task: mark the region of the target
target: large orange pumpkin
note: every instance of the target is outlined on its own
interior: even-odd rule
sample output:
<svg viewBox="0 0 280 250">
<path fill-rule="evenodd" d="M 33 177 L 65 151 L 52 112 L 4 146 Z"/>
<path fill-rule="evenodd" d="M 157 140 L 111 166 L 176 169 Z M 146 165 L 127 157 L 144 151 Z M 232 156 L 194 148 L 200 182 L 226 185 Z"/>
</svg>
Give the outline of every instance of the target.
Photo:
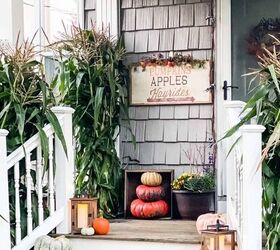
<svg viewBox="0 0 280 250">
<path fill-rule="evenodd" d="M 145 202 L 139 199 L 137 199 L 132 202 L 130 207 L 131 213 L 134 216 L 138 218 L 147 218 L 162 217 L 166 216 L 169 210 L 168 204 L 165 201 L 161 200 L 153 202 Z"/>
<path fill-rule="evenodd" d="M 104 218 L 97 218 L 93 220 L 93 227 L 95 231 L 96 234 L 100 235 L 104 235 L 108 234 L 108 233 L 110 229 L 110 224 L 108 220 Z"/>
<path fill-rule="evenodd" d="M 164 198 L 165 194 L 164 188 L 160 186 L 156 187 L 151 187 L 143 185 L 139 185 L 136 189 L 136 193 L 137 197 L 143 201 L 156 201 L 160 200 Z"/>
</svg>

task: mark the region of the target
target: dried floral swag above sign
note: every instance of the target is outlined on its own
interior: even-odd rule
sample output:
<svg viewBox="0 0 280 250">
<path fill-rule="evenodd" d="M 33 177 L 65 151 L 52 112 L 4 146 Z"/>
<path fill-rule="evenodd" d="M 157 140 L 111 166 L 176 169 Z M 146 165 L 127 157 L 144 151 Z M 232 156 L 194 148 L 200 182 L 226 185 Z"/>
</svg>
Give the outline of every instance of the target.
<svg viewBox="0 0 280 250">
<path fill-rule="evenodd" d="M 139 60 L 139 62 L 132 63 L 130 66 L 134 68 L 136 70 L 140 65 L 143 69 L 143 71 L 145 70 L 147 66 L 169 66 L 171 67 L 176 66 L 189 65 L 193 68 L 204 68 L 206 64 L 206 60 L 195 59 L 190 55 L 185 56 L 176 53 L 173 57 L 164 58 L 162 54 L 154 55 L 151 57 L 144 57 Z"/>
</svg>

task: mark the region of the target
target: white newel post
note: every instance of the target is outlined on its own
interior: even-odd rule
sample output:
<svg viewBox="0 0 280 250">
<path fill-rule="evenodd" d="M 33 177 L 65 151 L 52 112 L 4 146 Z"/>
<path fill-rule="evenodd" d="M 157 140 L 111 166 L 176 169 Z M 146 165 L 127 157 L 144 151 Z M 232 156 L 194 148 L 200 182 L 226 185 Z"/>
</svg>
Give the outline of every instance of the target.
<svg viewBox="0 0 280 250">
<path fill-rule="evenodd" d="M 262 250 L 262 171 L 260 165 L 258 168 L 258 165 L 260 162 L 262 147 L 262 133 L 265 129 L 265 127 L 260 125 L 243 125 L 240 129 L 242 137 L 243 167 L 243 188 L 242 221 L 242 249 L 247 250 L 247 249 Z"/>
<path fill-rule="evenodd" d="M 55 171 L 56 209 L 57 210 L 64 208 L 64 220 L 57 228 L 57 233 L 66 234 L 71 232 L 71 214 L 70 201 L 69 199 L 73 197 L 74 193 L 74 157 L 73 138 L 72 115 L 74 113 L 74 109 L 67 107 L 53 107 L 52 110 L 57 117 L 60 121 L 63 133 L 65 138 L 67 149 L 67 157 L 59 139 L 55 137 Z"/>
<path fill-rule="evenodd" d="M 220 147 L 223 146 L 226 148 L 225 155 L 226 153 L 224 163 L 226 167 L 223 174 L 226 175 L 226 179 L 227 211 L 227 220 L 234 224 L 235 227 L 236 222 L 231 221 L 232 215 L 236 213 L 235 208 L 234 202 L 235 204 L 237 197 L 237 190 L 236 186 L 237 184 L 235 178 L 232 176 L 236 176 L 238 171 L 235 164 L 236 164 L 233 151 L 227 156 L 230 151 L 235 140 L 240 136 L 240 132 L 238 130 L 232 137 L 225 139 L 224 145 L 220 145 Z M 224 101 L 224 107 L 226 111 L 226 118 L 224 124 L 227 130 L 231 128 L 235 125 L 239 123 L 240 119 L 239 116 L 245 104 L 244 102 L 238 101 Z M 236 139 L 233 139 L 234 136 Z"/>
<path fill-rule="evenodd" d="M 9 218 L 9 202 L 8 181 L 8 173 L 6 164 L 7 152 L 6 138 L 8 134 L 8 130 L 0 129 L 0 188 L 1 192 L 0 213 L 1 217 L 0 216 L 0 237 L 1 249 L 11 249 L 10 229 Z M 5 218 L 5 220 L 1 219 L 4 218 Z"/>
</svg>

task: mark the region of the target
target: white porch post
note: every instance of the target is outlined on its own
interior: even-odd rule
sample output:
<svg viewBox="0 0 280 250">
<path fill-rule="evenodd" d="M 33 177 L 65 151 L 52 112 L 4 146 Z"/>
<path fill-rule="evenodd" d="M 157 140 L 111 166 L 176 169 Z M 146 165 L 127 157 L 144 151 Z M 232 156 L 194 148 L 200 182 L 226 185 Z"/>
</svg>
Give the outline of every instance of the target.
<svg viewBox="0 0 280 250">
<path fill-rule="evenodd" d="M 108 31 L 112 37 L 118 36 L 119 34 L 119 22 L 120 24 L 119 17 L 119 13 L 120 1 L 118 0 L 96 0 L 96 22 L 97 28 Z"/>
<path fill-rule="evenodd" d="M 23 19 L 23 0 L 2 0 L 1 2 L 0 15 L 0 40 L 4 40 L 4 41 L 14 45 L 17 39 L 18 34 L 20 31 L 20 39 L 24 38 L 23 37 L 24 30 L 23 29 L 24 20 Z"/>
<path fill-rule="evenodd" d="M 243 227 L 242 240 L 242 249 L 247 249 L 262 250 L 262 172 L 261 167 L 257 167 L 260 162 L 262 147 L 262 133 L 265 129 L 265 127 L 260 125 L 243 125 L 240 129 L 242 137 L 243 166 L 243 195 L 242 202 L 242 223 Z"/>
<path fill-rule="evenodd" d="M 8 135 L 8 131 L 3 129 L 0 129 L 0 188 L 1 192 L 0 213 L 0 235 L 1 249 L 7 249 L 7 250 L 11 248 L 10 230 L 9 217 L 10 217 L 9 212 L 9 202 L 8 181 L 8 173 L 6 163 L 7 154 L 6 137 Z M 5 220 L 2 219 L 5 218 Z"/>
<path fill-rule="evenodd" d="M 120 33 L 120 21 L 119 17 L 120 9 L 120 0 L 96 0 L 96 24 L 98 29 L 103 30 L 108 32 L 111 37 L 118 37 Z M 119 135 L 116 139 L 115 143 L 115 147 L 118 155 L 120 158 L 120 140 Z M 118 131 L 116 131 L 116 135 Z"/>
<path fill-rule="evenodd" d="M 225 158 L 223 167 L 226 174 L 225 176 L 226 182 L 226 194 L 227 198 L 226 203 L 226 208 L 227 218 L 228 222 L 233 223 L 230 219 L 232 214 L 235 214 L 235 211 L 231 209 L 234 207 L 233 203 L 237 198 L 237 182 L 235 176 L 239 175 L 237 174 L 238 170 L 235 164 L 236 164 L 233 153 L 228 154 L 232 146 L 232 141 L 228 138 L 224 140 L 223 148 L 224 147 L 225 154 L 224 156 Z M 224 122 L 224 126 L 229 129 L 240 122 L 239 116 L 246 103 L 240 101 L 224 101 L 224 108 L 227 114 L 231 114 L 226 116 L 227 118 L 226 122 Z M 235 134 L 236 140 L 240 135 L 239 129 Z"/>
<path fill-rule="evenodd" d="M 223 89 L 223 83 L 226 79 L 226 81 L 231 82 L 231 0 L 216 0 L 216 16 L 217 14 L 216 23 L 216 59 L 215 66 L 216 64 L 215 73 L 216 88 L 215 103 L 215 115 L 216 119 L 215 124 L 217 135 L 216 133 L 217 140 L 221 139 L 224 135 L 226 129 L 224 119 L 225 111 L 223 103 L 224 102 Z M 217 180 L 218 212 L 225 212 L 225 202 L 219 201 L 219 197 L 225 197 L 227 192 L 226 189 L 226 174 L 225 164 L 227 152 L 225 151 L 226 145 L 226 141 L 220 141 L 217 146 L 217 156 L 216 160 L 217 174 Z M 229 101 L 232 93 L 228 92 Z"/>
<path fill-rule="evenodd" d="M 66 234 L 71 232 L 71 212 L 70 201 L 69 199 L 73 197 L 74 193 L 74 157 L 73 138 L 72 115 L 74 113 L 74 109 L 67 107 L 53 107 L 52 110 L 59 120 L 61 118 L 60 122 L 66 143 L 67 149 L 67 157 L 64 151 L 63 147 L 59 139 L 55 136 L 55 170 L 56 168 L 55 177 L 55 190 L 59 190 L 56 193 L 56 209 L 64 208 L 64 220 L 57 228 L 57 233 Z"/>
</svg>

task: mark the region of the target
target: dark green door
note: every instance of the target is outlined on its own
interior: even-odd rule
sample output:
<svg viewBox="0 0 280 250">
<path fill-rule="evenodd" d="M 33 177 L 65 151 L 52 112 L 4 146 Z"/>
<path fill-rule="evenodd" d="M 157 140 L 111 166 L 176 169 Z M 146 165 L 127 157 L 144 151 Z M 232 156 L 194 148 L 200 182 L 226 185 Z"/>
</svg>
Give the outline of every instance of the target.
<svg viewBox="0 0 280 250">
<path fill-rule="evenodd" d="M 249 68 L 257 68 L 256 57 L 253 55 L 249 55 L 247 47 L 247 39 L 248 39 L 250 30 L 259 23 L 262 18 L 280 18 L 280 0 L 232 0 L 231 8 L 232 22 L 232 85 L 235 85 L 239 87 L 238 89 L 232 89 L 232 100 L 242 100 L 246 101 L 250 95 L 249 90 L 249 86 L 250 78 L 246 77 L 241 77 L 249 71 Z"/>
</svg>

